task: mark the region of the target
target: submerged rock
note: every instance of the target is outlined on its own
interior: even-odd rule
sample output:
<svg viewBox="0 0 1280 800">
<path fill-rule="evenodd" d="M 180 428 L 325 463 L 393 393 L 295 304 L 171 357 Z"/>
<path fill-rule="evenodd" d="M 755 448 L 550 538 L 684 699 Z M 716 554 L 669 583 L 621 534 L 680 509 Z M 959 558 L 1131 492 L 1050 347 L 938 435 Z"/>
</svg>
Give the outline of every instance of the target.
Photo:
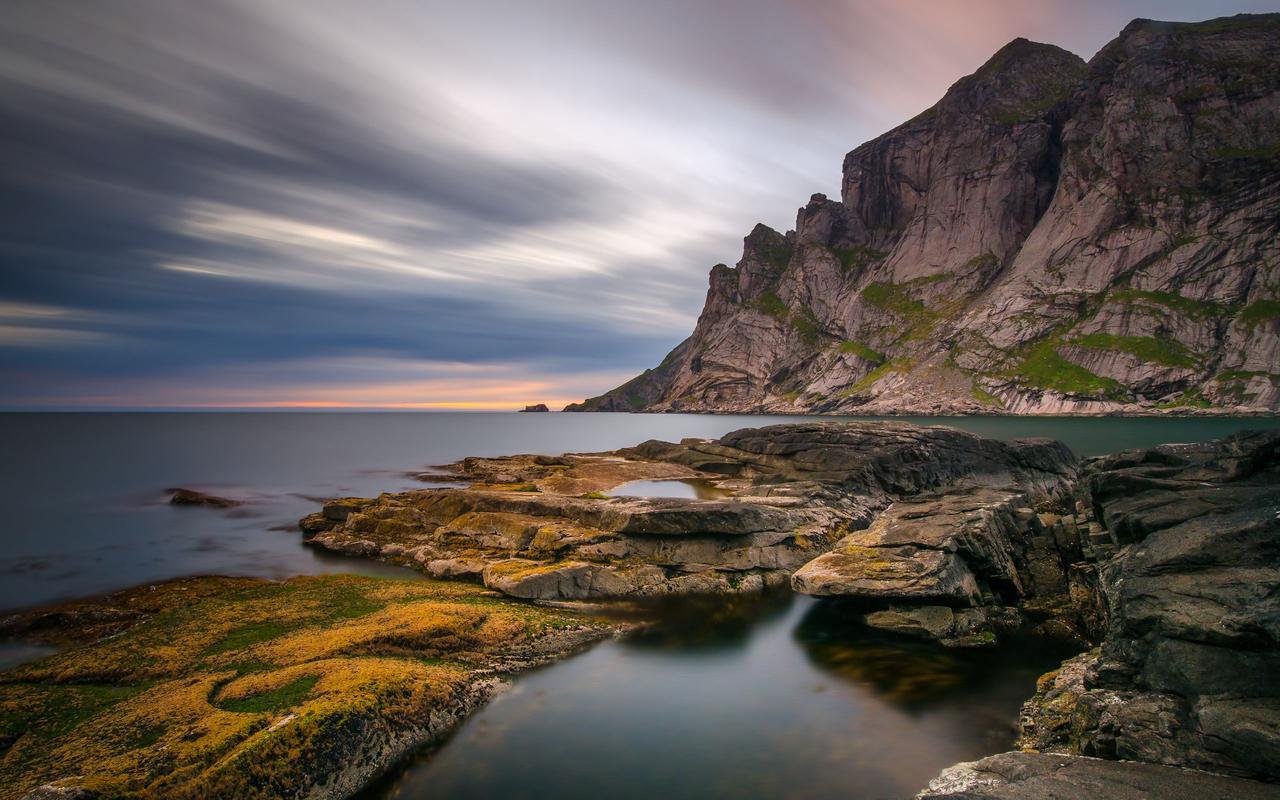
<svg viewBox="0 0 1280 800">
<path fill-rule="evenodd" d="M 243 501 L 211 494 L 187 488 L 172 488 L 164 490 L 171 495 L 169 502 L 174 505 L 189 506 L 204 506 L 216 508 L 231 508 L 244 505 Z"/>
</svg>

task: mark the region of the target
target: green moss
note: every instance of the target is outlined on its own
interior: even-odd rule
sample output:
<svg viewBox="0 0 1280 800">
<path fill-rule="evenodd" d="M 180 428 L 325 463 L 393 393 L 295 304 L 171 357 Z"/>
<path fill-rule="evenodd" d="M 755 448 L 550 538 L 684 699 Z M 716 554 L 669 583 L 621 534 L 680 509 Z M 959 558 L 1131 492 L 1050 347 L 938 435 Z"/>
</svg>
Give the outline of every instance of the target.
<svg viewBox="0 0 1280 800">
<path fill-rule="evenodd" d="M 785 303 L 774 293 L 767 290 L 750 302 L 749 306 L 757 311 L 781 320 L 786 318 L 788 314 L 788 309 Z"/>
<path fill-rule="evenodd" d="M 993 115 L 992 119 L 999 124 L 1008 125 L 1036 121 L 1055 106 L 1067 100 L 1071 94 L 1068 87 L 1057 87 L 1039 97 L 1012 108 L 1001 111 Z"/>
<path fill-rule="evenodd" d="M 1270 321 L 1280 319 L 1280 301 L 1270 300 L 1261 300 L 1253 303 L 1243 309 L 1238 319 L 1252 331 L 1258 325 Z"/>
<path fill-rule="evenodd" d="M 975 382 L 972 386 L 971 390 L 971 394 L 974 400 L 983 405 L 994 408 L 1004 408 L 1005 404 L 1000 398 L 988 392 L 982 388 Z"/>
<path fill-rule="evenodd" d="M 928 335 L 938 318 L 938 314 L 930 310 L 920 301 L 911 296 L 906 289 L 906 284 L 897 284 L 883 281 L 871 283 L 862 290 L 861 297 L 869 305 L 898 316 L 904 324 L 902 331 L 903 336 L 908 339 L 921 339 Z"/>
<path fill-rule="evenodd" d="M 1207 301 L 1191 299 L 1175 293 L 1167 292 L 1131 289 L 1126 288 L 1112 292 L 1107 298 L 1108 302 L 1130 304 L 1143 302 L 1165 307 L 1196 319 L 1208 319 L 1223 316 L 1230 312 L 1231 307 Z"/>
<path fill-rule="evenodd" d="M 1176 408 L 1183 407 L 1206 408 L 1211 408 L 1214 404 L 1206 398 L 1197 390 L 1187 390 L 1174 399 L 1156 404 L 1158 408 Z"/>
<path fill-rule="evenodd" d="M 258 713 L 285 710 L 298 705 L 307 699 L 319 679 L 319 675 L 304 675 L 278 688 L 247 697 L 222 702 L 217 704 L 222 710 L 245 713 Z"/>
<path fill-rule="evenodd" d="M 334 779 L 354 747 L 369 741 L 394 741 L 420 729 L 422 720 L 466 710 L 459 705 L 469 683 L 507 665 L 509 653 L 533 643 L 535 652 L 563 647 L 556 631 L 587 627 L 604 633 L 608 626 L 592 619 L 485 596 L 482 586 L 330 575 L 275 582 L 230 582 L 224 578 L 191 579 L 121 592 L 106 599 L 66 604 L 57 612 L 67 639 L 80 645 L 4 672 L 0 679 L 0 798 L 20 797 L 43 783 L 68 778 L 97 797 L 238 798 L 300 797 Z M 101 639 L 100 619 L 116 618 L 130 612 L 131 626 Z"/>
<path fill-rule="evenodd" d="M 506 487 L 507 491 L 527 493 L 535 493 L 540 492 L 540 489 L 535 485 L 531 483 L 527 483 Z"/>
<path fill-rule="evenodd" d="M 831 248 L 839 261 L 842 274 L 847 275 L 852 272 L 858 272 L 870 264 L 885 259 L 888 254 L 882 251 L 876 250 L 865 245 L 858 244 L 848 248 Z"/>
<path fill-rule="evenodd" d="M 1100 376 L 1062 357 L 1057 351 L 1058 341 L 1055 339 L 1038 344 L 1029 350 L 1013 372 L 1030 385 L 1063 393 L 1121 400 L 1125 395 L 1124 386 L 1113 379 Z"/>
<path fill-rule="evenodd" d="M 1095 333 L 1071 340 L 1073 344 L 1092 349 L 1124 352 L 1134 356 L 1145 362 L 1177 367 L 1187 367 L 1196 365 L 1197 360 L 1193 353 L 1176 340 L 1152 337 L 1120 336 L 1102 333 Z"/>
<path fill-rule="evenodd" d="M 907 358 L 898 358 L 880 365 L 874 369 L 854 384 L 839 392 L 838 397 L 852 397 L 864 393 L 885 376 L 892 372 L 908 372 L 912 367 L 914 362 Z"/>
<path fill-rule="evenodd" d="M 1213 378 L 1214 381 L 1220 382 L 1247 381 L 1259 376 L 1268 377 L 1273 384 L 1280 380 L 1280 375 L 1261 371 L 1230 370 L 1220 373 Z"/>
<path fill-rule="evenodd" d="M 874 307 L 911 319 L 927 316 L 929 312 L 921 301 L 914 298 L 904 290 L 902 286 L 891 282 L 873 282 L 863 289 L 861 293 L 862 299 Z"/>
<path fill-rule="evenodd" d="M 790 315 L 790 322 L 792 327 L 797 333 L 802 342 L 810 346 L 815 346 L 818 342 L 822 329 L 813 312 L 807 308 L 803 308 Z"/>
<path fill-rule="evenodd" d="M 1272 161 L 1280 158 L 1280 144 L 1252 148 L 1226 147 L 1213 151 L 1212 156 L 1217 159 L 1231 161 Z"/>
<path fill-rule="evenodd" d="M 232 650 L 238 650 L 256 643 L 276 638 L 288 632 L 291 628 L 274 621 L 265 621 L 247 625 L 233 631 L 217 643 L 205 650 L 205 655 L 214 655 Z"/>
<path fill-rule="evenodd" d="M 600 500 L 609 499 L 610 495 L 600 491 L 593 491 L 580 496 L 584 499 Z"/>
<path fill-rule="evenodd" d="M 794 248 L 784 237 L 780 240 L 760 248 L 759 252 L 765 263 L 771 267 L 774 272 L 780 273 L 784 271 L 788 265 Z"/>
<path fill-rule="evenodd" d="M 859 342 L 850 340 L 845 340 L 840 343 L 838 347 L 840 352 L 854 354 L 865 360 L 878 365 L 883 363 L 887 358 L 883 354 Z"/>
</svg>

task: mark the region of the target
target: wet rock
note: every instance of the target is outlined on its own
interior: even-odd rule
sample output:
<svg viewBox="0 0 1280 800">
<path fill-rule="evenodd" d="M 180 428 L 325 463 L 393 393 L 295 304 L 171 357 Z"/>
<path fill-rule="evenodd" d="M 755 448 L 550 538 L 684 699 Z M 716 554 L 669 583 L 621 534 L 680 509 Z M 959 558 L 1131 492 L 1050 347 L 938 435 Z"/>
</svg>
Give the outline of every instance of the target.
<svg viewBox="0 0 1280 800">
<path fill-rule="evenodd" d="M 763 587 L 784 584 L 798 568 L 829 551 L 839 538 L 866 526 L 880 510 L 897 498 L 960 483 L 976 491 L 987 485 L 1013 486 L 1019 503 L 1065 496 L 1074 471 L 1074 456 L 1059 443 L 1046 441 L 998 442 L 947 428 L 878 423 L 811 423 L 735 431 L 717 440 L 690 439 L 679 443 L 651 442 L 612 453 L 465 459 L 448 470 L 471 484 L 467 488 L 426 490 L 333 501 L 301 523 L 313 546 L 416 566 L 436 576 L 481 576 L 487 586 L 518 597 L 548 600 L 758 591 Z M 875 560 L 889 562 L 880 578 L 899 582 L 879 592 L 885 599 L 933 597 L 943 604 L 978 605 L 984 592 L 958 553 L 906 545 L 876 550 Z M 700 479 L 724 496 L 707 499 L 611 497 L 604 492 L 629 481 L 662 478 Z M 812 585 L 816 594 L 822 591 L 815 567 Z"/>
<path fill-rule="evenodd" d="M 169 502 L 174 505 L 187 506 L 203 506 L 215 508 L 232 508 L 244 505 L 242 501 L 210 494 L 187 488 L 172 488 L 164 490 L 171 495 Z"/>
<path fill-rule="evenodd" d="M 1105 607 L 1105 635 L 1099 651 L 1068 662 L 1051 680 L 1044 680 L 1023 713 L 1024 745 L 1109 758 L 1140 760 L 1273 780 L 1280 779 L 1280 584 L 1280 431 L 1240 434 L 1215 443 L 1168 446 L 1093 459 L 1083 465 L 1082 497 L 1105 534 L 1126 546 L 1101 564 L 1095 579 Z"/>
<path fill-rule="evenodd" d="M 974 762 L 958 764 L 943 771 L 917 798 L 921 800 L 1076 800 L 1083 797 L 1098 800 L 1210 800 L 1274 800 L 1280 796 L 1280 786 L 1165 766 L 1128 762 L 1118 762 L 1072 756 L 1028 753 L 1004 753 Z"/>
</svg>

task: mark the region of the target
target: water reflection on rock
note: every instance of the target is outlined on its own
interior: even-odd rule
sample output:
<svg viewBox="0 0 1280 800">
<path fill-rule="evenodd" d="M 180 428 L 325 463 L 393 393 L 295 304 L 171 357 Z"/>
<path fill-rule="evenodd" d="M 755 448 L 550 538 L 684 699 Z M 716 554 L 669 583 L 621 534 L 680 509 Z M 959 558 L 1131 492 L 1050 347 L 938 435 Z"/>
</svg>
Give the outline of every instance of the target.
<svg viewBox="0 0 1280 800">
<path fill-rule="evenodd" d="M 622 645 L 629 648 L 694 652 L 740 649 L 750 641 L 757 627 L 786 614 L 795 599 L 788 591 L 757 594 L 673 598 L 635 605 L 635 615 L 652 622 L 650 626 L 624 639 Z"/>
<path fill-rule="evenodd" d="M 1059 656 L 1045 644 L 969 650 L 946 649 L 932 642 L 917 641 L 873 631 L 860 624 L 847 605 L 838 601 L 820 601 L 813 604 L 794 631 L 794 638 L 814 666 L 841 679 L 873 690 L 882 700 L 907 709 L 923 708 L 979 687 L 998 675 L 1007 678 L 1008 670 L 1023 667 L 1034 676 Z"/>
<path fill-rule="evenodd" d="M 631 481 L 618 486 L 607 494 L 611 496 L 620 497 L 652 497 L 702 499 L 722 499 L 732 496 L 733 492 L 719 487 L 709 481 L 700 479 L 680 479 L 678 480 L 643 480 Z"/>
</svg>

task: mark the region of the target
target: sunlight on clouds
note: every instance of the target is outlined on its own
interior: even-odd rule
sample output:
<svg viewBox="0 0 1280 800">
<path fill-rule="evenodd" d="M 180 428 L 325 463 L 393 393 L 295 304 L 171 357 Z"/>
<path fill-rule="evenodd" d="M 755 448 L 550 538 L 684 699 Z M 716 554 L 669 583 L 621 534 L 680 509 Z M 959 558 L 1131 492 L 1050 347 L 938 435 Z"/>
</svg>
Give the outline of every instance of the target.
<svg viewBox="0 0 1280 800">
<path fill-rule="evenodd" d="M 106 381 L 99 385 L 86 385 L 82 394 L 70 401 L 70 405 L 145 408 L 351 408 L 421 410 L 517 410 L 528 404 L 542 402 L 556 409 L 582 398 L 590 386 L 618 383 L 630 376 L 624 371 L 596 372 L 548 378 L 519 363 L 483 364 L 439 362 L 369 356 L 326 360 L 309 359 L 198 369 L 178 380 L 161 377 Z M 33 398 L 29 402 L 68 404 L 68 398 Z"/>
<path fill-rule="evenodd" d="M 102 314 L 55 306 L 9 302 L 0 302 L 0 347 L 48 347 L 86 345 L 99 345 L 110 341 L 114 338 L 111 334 L 89 328 L 93 324 L 102 322 L 104 318 Z"/>
</svg>

